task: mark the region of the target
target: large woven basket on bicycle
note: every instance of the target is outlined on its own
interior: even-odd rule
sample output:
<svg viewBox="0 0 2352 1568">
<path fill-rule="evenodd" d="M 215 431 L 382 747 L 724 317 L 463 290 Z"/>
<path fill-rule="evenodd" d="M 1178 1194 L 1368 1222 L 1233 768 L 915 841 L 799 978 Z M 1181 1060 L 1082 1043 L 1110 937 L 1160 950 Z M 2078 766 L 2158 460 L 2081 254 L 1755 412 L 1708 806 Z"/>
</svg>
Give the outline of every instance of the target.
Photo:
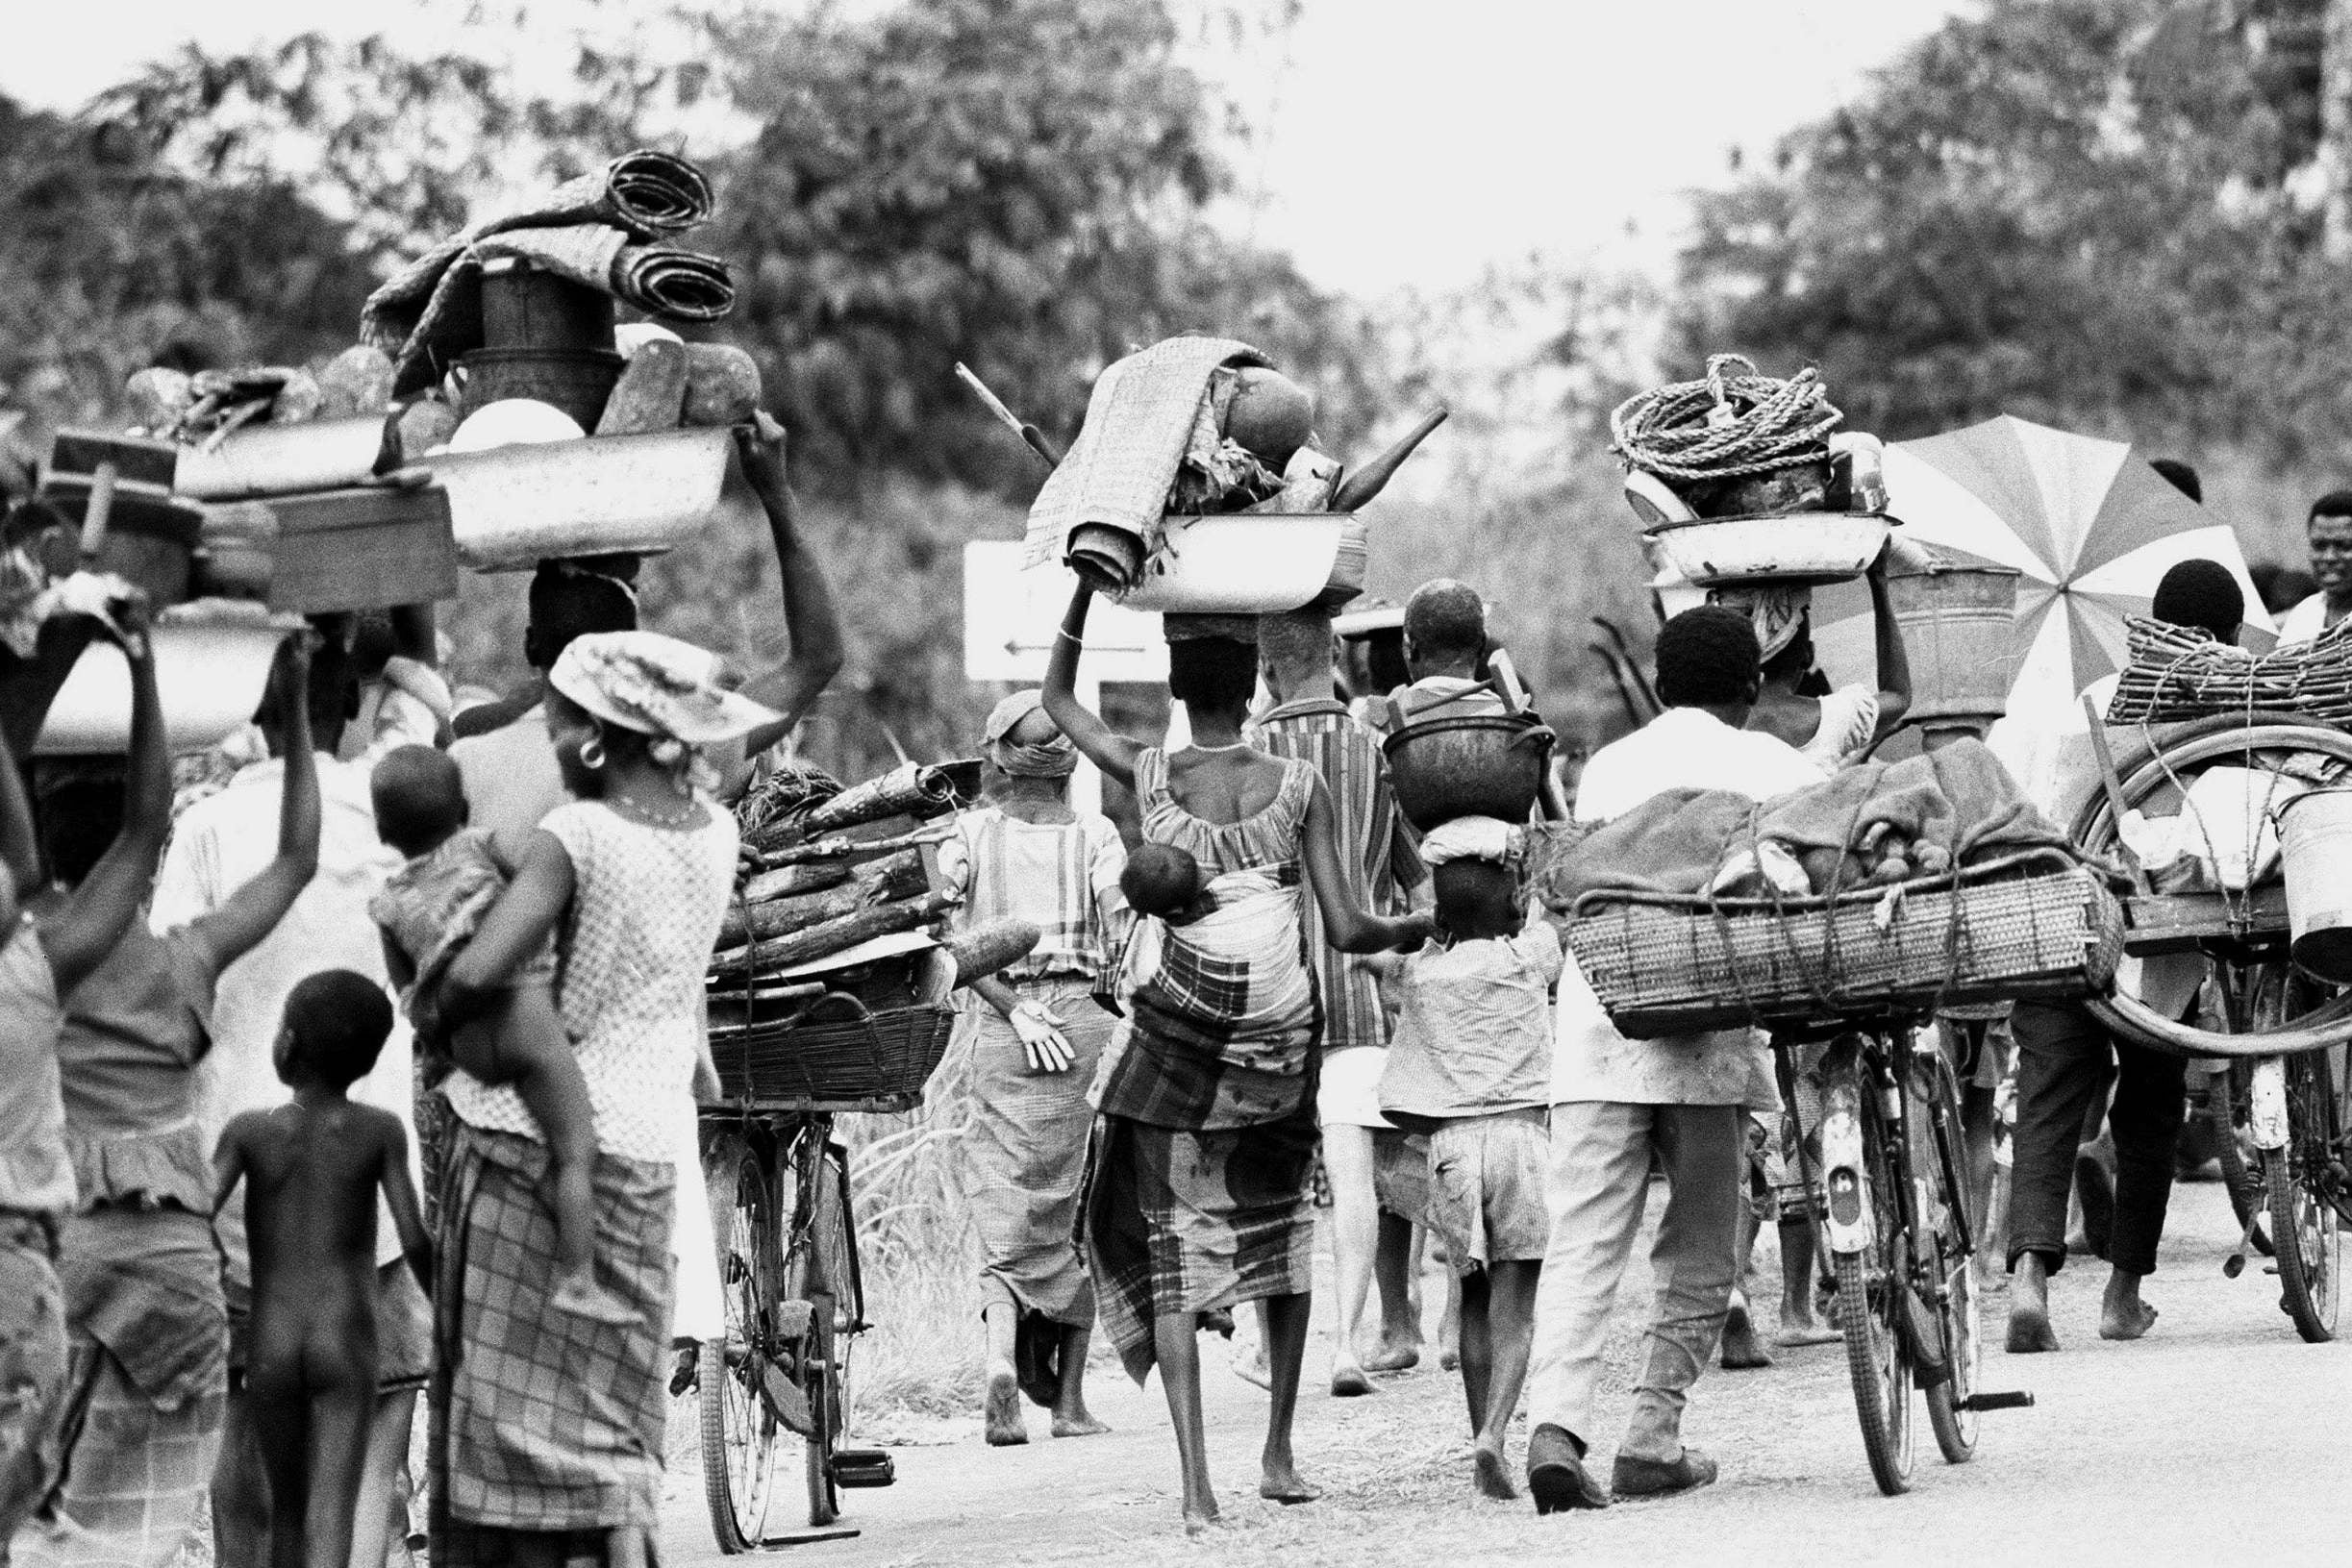
<svg viewBox="0 0 2352 1568">
<path fill-rule="evenodd" d="M 952 1007 L 928 1003 L 872 1011 L 852 996 L 833 991 L 785 1019 L 733 1026 L 713 1023 L 711 1044 L 725 1102 L 756 1109 L 813 1109 L 899 1112 L 918 1105 L 924 1086 L 944 1057 L 956 1013 Z"/>
<path fill-rule="evenodd" d="M 1640 1039 L 1747 1026 L 1791 1025 L 1835 1018 L 1928 1013 L 1946 1006 L 2036 998 L 2064 999 L 2103 993 L 2111 987 L 2122 950 L 2123 913 L 2103 874 L 2058 850 L 2032 850 L 1937 876 L 1825 896 L 1725 899 L 1606 888 L 1578 898 L 1566 938 L 1580 967 L 1619 1032 Z"/>
</svg>

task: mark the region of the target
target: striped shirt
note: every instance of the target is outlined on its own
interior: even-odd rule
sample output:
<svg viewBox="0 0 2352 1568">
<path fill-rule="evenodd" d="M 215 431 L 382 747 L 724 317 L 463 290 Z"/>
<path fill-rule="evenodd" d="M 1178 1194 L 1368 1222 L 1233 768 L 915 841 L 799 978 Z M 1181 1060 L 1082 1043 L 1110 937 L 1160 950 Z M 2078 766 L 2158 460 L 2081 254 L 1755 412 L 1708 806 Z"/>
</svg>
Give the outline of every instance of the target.
<svg viewBox="0 0 2352 1568">
<path fill-rule="evenodd" d="M 1117 884 L 1126 855 L 1116 828 L 1106 817 L 1087 813 L 1066 824 L 1033 824 L 1010 816 L 998 808 L 986 807 L 962 814 L 957 824 L 965 854 L 964 902 L 956 919 L 962 929 L 1013 918 L 1036 925 L 1042 934 L 1035 950 L 1001 974 L 1011 983 L 1069 977 L 1092 983 L 1111 975 L 1123 950 L 1133 919 Z"/>
<path fill-rule="evenodd" d="M 1388 769 L 1376 733 L 1352 717 L 1343 704 L 1326 699 L 1311 699 L 1278 706 L 1256 720 L 1249 731 L 1254 743 L 1271 755 L 1307 760 L 1322 778 L 1331 800 L 1346 897 L 1367 911 L 1384 914 L 1403 908 L 1405 896 L 1392 859 L 1401 827 Z M 1323 1041 L 1327 1049 L 1387 1044 L 1387 1026 L 1374 977 L 1354 958 L 1327 945 L 1318 908 L 1311 896 L 1303 901 L 1309 950 L 1314 957 L 1325 1013 Z"/>
</svg>

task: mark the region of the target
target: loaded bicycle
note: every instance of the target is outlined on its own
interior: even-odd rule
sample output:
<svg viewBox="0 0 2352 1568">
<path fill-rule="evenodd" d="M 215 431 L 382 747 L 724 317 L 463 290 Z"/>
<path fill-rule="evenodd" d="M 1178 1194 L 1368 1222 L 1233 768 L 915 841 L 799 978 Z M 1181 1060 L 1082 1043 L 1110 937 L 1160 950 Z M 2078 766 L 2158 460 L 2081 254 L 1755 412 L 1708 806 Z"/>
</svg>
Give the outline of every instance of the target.
<svg viewBox="0 0 2352 1568">
<path fill-rule="evenodd" d="M 718 1256 L 725 1336 L 702 1346 L 699 1367 L 702 1457 L 707 1506 L 717 1545 L 730 1555 L 812 1536 L 770 1531 L 771 1515 L 779 1515 L 778 1451 L 798 1440 L 807 1531 L 837 1533 L 842 1489 L 889 1486 L 896 1477 L 888 1452 L 847 1447 L 854 1410 L 851 1369 L 857 1339 L 870 1328 L 856 1225 L 848 1148 L 837 1135 L 838 1115 L 911 1110 L 944 1052 L 954 1013 L 943 1002 L 954 965 L 933 950 L 807 980 L 750 982 L 713 1002 L 712 1039 L 725 1104 L 702 1111 L 702 1157 Z"/>
<path fill-rule="evenodd" d="M 1919 1035 L 1942 1008 L 2044 996 L 2079 997 L 2110 986 L 2121 952 L 2122 915 L 2103 875 L 2062 850 L 2032 849 L 1899 884 L 1810 896 L 1738 898 L 1610 889 L 1577 899 L 1567 940 L 1618 1030 L 1637 1039 L 1750 1026 L 1772 1032 L 1783 1105 L 1791 1108 L 1816 1256 L 1845 1348 L 1865 1456 L 1876 1485 L 1889 1496 L 1909 1490 L 1914 1457 L 1913 1407 L 1923 1399 L 1940 1455 L 1956 1465 L 1975 1456 L 1982 1413 L 2032 1404 L 2029 1393 L 1985 1390 L 1980 1315 L 1971 1260 L 1976 1249 L 1960 1088 L 1953 1063 Z"/>
<path fill-rule="evenodd" d="M 2239 1214 L 2244 1233 L 2224 1270 L 2238 1277 L 2249 1253 L 2266 1243 L 2274 1256 L 2283 1309 L 2306 1342 L 2325 1342 L 2338 1332 L 2343 1231 L 2352 1215 L 2352 1081 L 2346 1075 L 2346 1045 L 2352 1041 L 2352 979 L 2322 946 L 2299 945 L 2273 834 L 2289 803 L 2308 794 L 2334 794 L 2352 771 L 2352 735 L 2296 715 L 2251 712 L 2206 717 L 2145 738 L 2118 763 L 2111 789 L 2090 798 L 2074 820 L 2074 839 L 2094 853 L 2118 853 L 2118 811 L 2189 817 L 2208 859 L 2237 862 L 2218 886 L 2186 891 L 2140 889 L 2125 898 L 2127 952 L 2145 958 L 2189 955 L 2205 965 L 2198 1006 L 2188 1018 L 2170 1018 L 2124 990 L 2089 1005 L 2106 1027 L 2139 1045 L 2195 1058 L 2225 1058 L 2229 1066 L 2213 1090 L 2250 1182 Z M 2255 782 L 2232 820 L 2202 821 L 2192 793 L 2209 771 L 2237 769 Z"/>
</svg>

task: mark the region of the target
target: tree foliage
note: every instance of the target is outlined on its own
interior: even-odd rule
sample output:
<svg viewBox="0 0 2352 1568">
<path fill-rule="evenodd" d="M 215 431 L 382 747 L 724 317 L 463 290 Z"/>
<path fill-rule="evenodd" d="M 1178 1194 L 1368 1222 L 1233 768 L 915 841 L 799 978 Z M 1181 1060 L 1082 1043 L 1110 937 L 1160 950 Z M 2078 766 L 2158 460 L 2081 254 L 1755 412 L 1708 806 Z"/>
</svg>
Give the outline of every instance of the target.
<svg viewBox="0 0 2352 1568">
<path fill-rule="evenodd" d="M 1857 425 L 1900 437 L 2007 411 L 2064 424 L 2119 426 L 2174 439 L 2246 444 L 2284 461 L 2339 445 L 2352 407 L 2339 370 L 2346 351 L 2343 269 L 2324 255 L 2312 180 L 2316 83 L 2303 57 L 2285 50 L 2281 12 L 2316 10 L 2278 0 L 1990 0 L 1980 14 L 1951 20 L 1875 75 L 1854 103 L 1787 137 L 1768 167 L 1699 198 L 1674 341 L 1689 363 L 1712 348 L 1739 347 L 1773 366 L 1818 361 Z"/>
</svg>

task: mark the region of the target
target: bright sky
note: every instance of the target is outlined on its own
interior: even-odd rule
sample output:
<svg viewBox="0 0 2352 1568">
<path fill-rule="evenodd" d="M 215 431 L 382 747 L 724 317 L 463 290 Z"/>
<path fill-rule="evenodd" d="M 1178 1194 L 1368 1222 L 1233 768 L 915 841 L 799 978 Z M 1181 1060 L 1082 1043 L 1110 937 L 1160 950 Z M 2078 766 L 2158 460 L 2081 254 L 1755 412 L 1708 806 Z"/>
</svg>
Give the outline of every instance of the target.
<svg viewBox="0 0 2352 1568">
<path fill-rule="evenodd" d="M 1660 257 L 1680 216 L 1680 193 L 1721 177 L 1733 144 L 1763 150 L 1778 133 L 1834 108 L 1870 67 L 1962 6 L 1961 0 L 1306 0 L 1286 45 L 1239 54 L 1227 47 L 1201 51 L 1201 65 L 1223 75 L 1264 137 L 1239 164 L 1259 239 L 1287 246 L 1324 284 L 1369 293 L 1404 285 L 1442 289 L 1540 249 L 1566 259 Z M 92 0 L 48 6 L 22 0 L 0 57 L 0 91 L 44 107 L 68 107 L 188 37 L 217 49 L 277 39 L 311 27 L 417 29 L 420 6 L 354 0 L 324 8 L 314 0 Z"/>
</svg>

